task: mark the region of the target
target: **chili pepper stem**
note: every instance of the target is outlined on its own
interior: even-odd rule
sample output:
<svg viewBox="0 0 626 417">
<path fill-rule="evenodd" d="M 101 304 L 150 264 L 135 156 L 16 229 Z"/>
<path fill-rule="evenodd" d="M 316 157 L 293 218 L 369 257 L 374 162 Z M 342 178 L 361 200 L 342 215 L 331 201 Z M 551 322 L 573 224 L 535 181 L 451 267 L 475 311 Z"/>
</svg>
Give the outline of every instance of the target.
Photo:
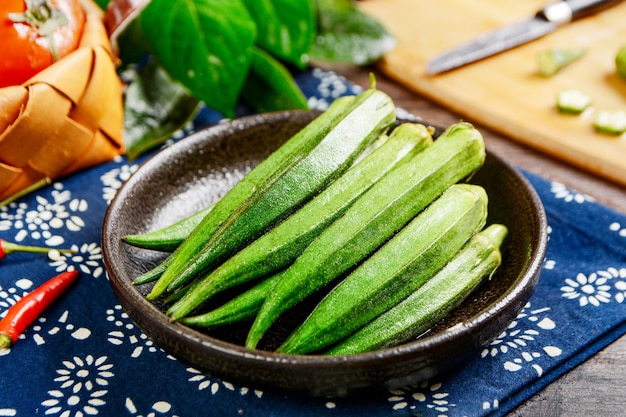
<svg viewBox="0 0 626 417">
<path fill-rule="evenodd" d="M 46 177 L 42 179 L 29 186 L 24 189 L 13 194 L 3 200 L 0 201 L 0 207 L 6 206 L 20 198 L 44 187 L 51 184 L 52 182 L 51 178 Z"/>
<path fill-rule="evenodd" d="M 39 253 L 49 253 L 54 250 L 55 250 L 61 253 L 71 254 L 76 252 L 71 249 L 56 249 L 44 247 L 21 245 L 13 243 L 0 239 L 0 249 L 5 255 L 14 252 Z"/>
<path fill-rule="evenodd" d="M 7 349 L 11 346 L 12 342 L 10 336 L 6 334 L 2 333 L 0 333 L 0 349 Z"/>
</svg>

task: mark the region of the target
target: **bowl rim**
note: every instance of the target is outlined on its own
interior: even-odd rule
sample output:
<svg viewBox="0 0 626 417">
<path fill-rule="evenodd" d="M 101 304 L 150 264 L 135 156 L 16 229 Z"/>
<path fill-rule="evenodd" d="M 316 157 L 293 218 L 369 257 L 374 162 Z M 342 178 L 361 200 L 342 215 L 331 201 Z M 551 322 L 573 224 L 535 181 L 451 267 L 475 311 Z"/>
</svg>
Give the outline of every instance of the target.
<svg viewBox="0 0 626 417">
<path fill-rule="evenodd" d="M 152 317 L 158 328 L 167 331 L 158 337 L 149 333 L 150 338 L 177 336 L 194 345 L 211 350 L 212 354 L 231 357 L 244 365 L 270 366 L 279 370 L 293 370 L 294 366 L 306 369 L 312 368 L 329 370 L 353 367 L 364 368 L 377 368 L 386 363 L 395 363 L 403 359 L 412 360 L 435 347 L 444 346 L 459 338 L 468 339 L 478 329 L 486 327 L 513 303 L 516 303 L 516 316 L 529 299 L 528 286 L 532 287 L 533 292 L 543 264 L 547 243 L 547 220 L 544 207 L 535 189 L 521 172 L 495 154 L 487 147 L 487 157 L 492 158 L 525 187 L 537 218 L 538 229 L 537 243 L 529 254 L 531 261 L 522 271 L 506 292 L 498 296 L 496 300 L 482 308 L 478 314 L 443 331 L 396 346 L 358 354 L 338 355 L 309 354 L 303 355 L 286 354 L 262 350 L 253 350 L 237 344 L 212 337 L 200 331 L 180 323 L 172 323 L 160 309 L 149 301 L 134 287 L 131 280 L 119 275 L 111 248 L 109 227 L 121 203 L 131 192 L 133 186 L 141 177 L 136 173 L 148 170 L 169 154 L 183 151 L 189 147 L 211 139 L 207 132 L 218 135 L 235 124 L 244 128 L 260 124 L 285 121 L 294 114 L 303 112 L 313 114 L 318 111 L 294 110 L 246 116 L 209 127 L 193 133 L 184 139 L 149 157 L 119 189 L 107 208 L 102 227 L 102 244 L 103 258 L 109 281 L 124 309 L 132 308 Z M 120 297 L 120 293 L 132 301 L 134 306 L 128 306 Z M 141 319 L 127 311 L 132 320 L 141 324 Z"/>
</svg>

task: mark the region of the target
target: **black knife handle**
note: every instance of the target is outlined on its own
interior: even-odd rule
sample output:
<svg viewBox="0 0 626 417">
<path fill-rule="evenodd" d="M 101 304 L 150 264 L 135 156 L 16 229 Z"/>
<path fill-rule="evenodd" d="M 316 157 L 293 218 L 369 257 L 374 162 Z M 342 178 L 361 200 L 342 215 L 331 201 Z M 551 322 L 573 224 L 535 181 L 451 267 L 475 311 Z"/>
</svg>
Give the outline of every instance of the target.
<svg viewBox="0 0 626 417">
<path fill-rule="evenodd" d="M 572 12 L 572 16 L 574 19 L 590 15 L 605 9 L 622 2 L 622 0 L 564 0 L 564 2 L 568 4 Z"/>
<path fill-rule="evenodd" d="M 561 25 L 576 19 L 587 16 L 622 2 L 624 0 L 560 0 L 549 4 L 543 9 L 537 13 L 537 16 L 542 18 L 557 25 Z"/>
</svg>

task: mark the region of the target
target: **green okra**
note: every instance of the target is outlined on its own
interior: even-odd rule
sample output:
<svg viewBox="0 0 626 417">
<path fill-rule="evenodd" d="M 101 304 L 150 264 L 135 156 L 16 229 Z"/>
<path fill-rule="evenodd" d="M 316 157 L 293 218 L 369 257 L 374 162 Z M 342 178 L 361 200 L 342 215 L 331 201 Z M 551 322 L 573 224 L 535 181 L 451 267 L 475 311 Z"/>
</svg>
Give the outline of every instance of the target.
<svg viewBox="0 0 626 417">
<path fill-rule="evenodd" d="M 235 323 L 254 318 L 264 301 L 266 296 L 271 290 L 273 286 L 281 277 L 281 273 L 278 273 L 262 280 L 256 285 L 216 308 L 206 313 L 195 316 L 188 316 L 179 320 L 179 322 L 189 326 L 197 327 L 207 329 L 211 329 Z"/>
<path fill-rule="evenodd" d="M 567 89 L 560 91 L 557 95 L 557 100 L 556 102 L 558 110 L 563 113 L 576 114 L 580 114 L 591 106 L 592 102 L 591 97 L 583 91 L 576 89 Z"/>
<path fill-rule="evenodd" d="M 585 50 L 581 48 L 575 49 L 565 49 L 554 48 L 541 51 L 538 55 L 538 70 L 539 74 L 545 77 L 551 77 L 569 65 L 583 56 L 585 52 Z"/>
<path fill-rule="evenodd" d="M 155 230 L 143 233 L 126 235 L 122 238 L 125 243 L 141 248 L 167 252 L 172 252 L 186 239 L 193 230 L 213 208 L 215 204 L 211 204 L 206 207 L 195 212 L 188 216 L 183 218 L 172 224 Z M 355 162 L 355 164 L 383 144 L 389 138 L 385 135 L 381 135 L 381 137 L 368 146 Z M 157 279 L 165 269 L 166 265 L 164 265 L 159 274 L 156 270 L 150 275 Z"/>
<path fill-rule="evenodd" d="M 291 216 L 261 237 L 242 249 L 209 274 L 196 282 L 183 298 L 169 309 L 168 313 L 173 320 L 186 316 L 210 297 L 226 289 L 273 273 L 290 265 L 321 232 L 344 213 L 354 202 L 388 172 L 410 159 L 432 143 L 432 138 L 428 128 L 421 124 L 405 123 L 394 129 L 390 136 L 366 157 L 352 167 Z"/>
<path fill-rule="evenodd" d="M 593 125 L 596 131 L 612 135 L 621 135 L 626 132 L 626 110 L 615 110 L 599 109 L 596 113 L 594 118 Z"/>
<path fill-rule="evenodd" d="M 349 208 L 346 213 L 327 228 L 314 240 L 289 268 L 267 297 L 249 332 L 246 344 L 248 348 L 255 348 L 260 339 L 278 317 L 294 305 L 344 274 L 368 256 L 452 185 L 474 173 L 483 164 L 485 157 L 485 145 L 481 134 L 469 123 L 461 122 L 450 127 L 429 147 L 382 178 Z"/>
<path fill-rule="evenodd" d="M 189 235 L 193 230 L 213 208 L 215 204 L 211 204 L 206 207 L 197 211 L 186 217 L 172 224 L 159 229 L 144 233 L 127 235 L 122 238 L 125 243 L 141 248 L 169 252 L 174 251 Z M 388 140 L 388 136 L 384 134 L 367 147 L 355 162 L 355 165 Z M 154 273 L 155 279 L 161 274 Z M 164 267 L 160 272 L 164 271 Z"/>
<path fill-rule="evenodd" d="M 141 285 L 152 282 L 158 280 L 167 267 L 171 261 L 171 255 L 166 258 L 159 264 L 155 267 L 151 269 L 136 277 L 133 281 L 133 285 Z"/>
<path fill-rule="evenodd" d="M 217 203 L 215 207 L 202 221 L 172 255 L 172 260 L 147 297 L 153 300 L 167 290 L 172 290 L 206 272 L 287 217 L 349 167 L 360 152 L 395 121 L 395 112 L 393 103 L 387 95 L 372 88 L 360 94 L 345 109 L 325 117 L 325 112 L 286 143 L 294 141 L 308 144 L 306 150 L 293 150 L 294 146 L 281 147 L 247 175 Z M 289 163 L 282 162 L 285 157 Z"/>
<path fill-rule="evenodd" d="M 414 339 L 428 330 L 458 307 L 480 284 L 493 275 L 502 262 L 501 245 L 508 232 L 507 227 L 500 224 L 492 224 L 474 236 L 470 240 L 448 264 L 416 291 L 405 299 L 329 349 L 326 353 L 336 355 L 361 353 L 396 346 Z"/>
<path fill-rule="evenodd" d="M 322 138 L 313 134 L 320 132 L 327 132 L 338 123 L 343 113 L 353 105 L 355 97 L 351 96 L 344 96 L 334 101 L 325 112 L 311 122 L 258 165 L 216 203 L 213 209 L 194 228 L 186 239 L 195 232 L 194 241 L 187 244 L 191 247 L 185 248 L 185 255 L 189 255 L 188 251 L 192 250 L 195 244 L 210 238 L 220 227 L 228 222 L 231 216 L 240 206 L 257 197 L 257 194 L 268 188 L 275 181 L 275 177 L 283 174 L 305 157 L 314 147 L 318 145 Z M 159 279 L 172 262 L 173 258 L 171 254 L 164 262 L 136 279 L 145 282 L 149 280 Z M 156 298 L 164 292 L 169 282 L 161 280 L 160 284 L 155 286 L 147 299 Z M 170 277 L 168 281 L 174 280 Z"/>
<path fill-rule="evenodd" d="M 298 327 L 278 349 L 281 353 L 302 354 L 314 352 L 331 345 L 344 338 L 407 297 L 447 264 L 470 239 L 476 233 L 484 227 L 487 216 L 488 196 L 481 186 L 466 184 L 456 184 L 452 186 L 374 254 L 335 287 L 315 308 L 303 324 Z"/>
<path fill-rule="evenodd" d="M 213 208 L 215 204 L 211 204 L 206 207 L 172 224 L 156 230 L 144 233 L 127 235 L 122 238 L 125 243 L 141 248 L 169 252 L 174 251 Z"/>
</svg>

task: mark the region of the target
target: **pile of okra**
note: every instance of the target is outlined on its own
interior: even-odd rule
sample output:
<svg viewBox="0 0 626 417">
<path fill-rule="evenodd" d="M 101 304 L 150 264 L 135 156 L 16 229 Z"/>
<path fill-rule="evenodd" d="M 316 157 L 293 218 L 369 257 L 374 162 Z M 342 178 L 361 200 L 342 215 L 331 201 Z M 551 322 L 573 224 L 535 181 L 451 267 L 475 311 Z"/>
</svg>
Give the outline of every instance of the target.
<svg viewBox="0 0 626 417">
<path fill-rule="evenodd" d="M 397 123 L 393 101 L 373 86 L 356 96 L 342 97 L 260 163 L 216 203 L 164 229 L 123 237 L 127 244 L 170 253 L 161 264 L 135 279 L 137 286 L 153 282 L 147 300 L 164 300 L 170 320 L 201 329 L 213 329 L 244 322 L 249 323 L 245 346 L 254 350 L 276 320 L 323 289 L 328 289 L 304 319 L 275 351 L 288 354 L 351 354 L 385 348 L 413 340 L 444 318 L 483 282 L 491 277 L 502 262 L 500 248 L 508 230 L 503 224 L 487 224 L 488 196 L 484 189 L 467 181 L 484 163 L 486 152 L 482 136 L 470 123 L 460 122 L 449 126 L 435 141 L 430 127 L 414 122 Z M 210 300 L 227 290 L 233 296 L 211 309 Z"/>
</svg>

